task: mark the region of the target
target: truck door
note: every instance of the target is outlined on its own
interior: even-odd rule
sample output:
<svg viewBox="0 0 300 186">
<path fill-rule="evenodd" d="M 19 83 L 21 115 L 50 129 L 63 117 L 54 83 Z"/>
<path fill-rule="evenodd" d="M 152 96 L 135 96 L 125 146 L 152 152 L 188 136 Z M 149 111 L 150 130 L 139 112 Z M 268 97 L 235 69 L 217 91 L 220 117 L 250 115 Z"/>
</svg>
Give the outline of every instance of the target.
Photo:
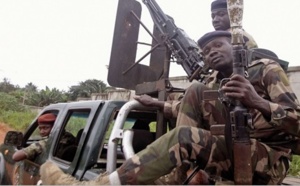
<svg viewBox="0 0 300 186">
<path fill-rule="evenodd" d="M 13 169 L 12 183 L 15 185 L 33 185 L 37 184 L 38 180 L 40 179 L 39 172 L 39 168 L 41 164 L 45 161 L 45 157 L 46 151 L 45 151 L 40 154 L 32 159 L 26 159 L 15 163 Z M 32 144 L 41 140 L 43 140 L 41 136 L 39 135 L 39 131 L 37 122 L 37 118 L 27 130 L 25 133 L 23 140 L 22 146 L 19 148 L 25 148 Z M 59 110 L 46 110 L 48 111 L 43 111 L 43 114 L 51 112 L 52 113 L 56 115 L 58 115 Z M 51 132 L 50 135 L 51 137 Z"/>
<path fill-rule="evenodd" d="M 50 144 L 53 144 L 49 150 L 48 158 L 55 163 L 65 172 L 76 177 L 75 173 L 77 169 L 78 164 L 83 163 L 78 160 L 81 158 L 83 149 L 87 142 L 87 137 L 90 131 L 89 130 L 93 124 L 96 113 L 101 109 L 102 101 L 85 101 L 69 103 L 66 106 L 62 114 L 63 118 L 59 127 L 53 129 L 57 131 L 54 137 L 50 139 Z"/>
</svg>

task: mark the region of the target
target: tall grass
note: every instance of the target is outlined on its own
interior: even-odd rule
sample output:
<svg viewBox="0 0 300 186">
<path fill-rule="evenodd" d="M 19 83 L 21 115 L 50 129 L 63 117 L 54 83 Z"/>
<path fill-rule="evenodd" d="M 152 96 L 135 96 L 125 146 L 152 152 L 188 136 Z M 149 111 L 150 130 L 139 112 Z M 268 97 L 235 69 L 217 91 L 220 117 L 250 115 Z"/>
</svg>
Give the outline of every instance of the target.
<svg viewBox="0 0 300 186">
<path fill-rule="evenodd" d="M 0 114 L 0 122 L 2 122 L 8 125 L 9 125 L 9 127 L 22 132 L 28 127 L 36 116 L 37 114 L 36 112 L 26 111 L 22 112 L 16 111 L 1 111 Z"/>
</svg>

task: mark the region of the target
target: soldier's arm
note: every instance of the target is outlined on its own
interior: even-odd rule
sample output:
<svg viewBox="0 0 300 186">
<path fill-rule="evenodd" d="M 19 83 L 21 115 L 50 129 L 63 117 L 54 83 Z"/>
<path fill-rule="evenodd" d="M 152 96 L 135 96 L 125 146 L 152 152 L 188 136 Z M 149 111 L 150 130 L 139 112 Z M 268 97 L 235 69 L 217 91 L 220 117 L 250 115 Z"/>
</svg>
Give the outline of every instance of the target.
<svg viewBox="0 0 300 186">
<path fill-rule="evenodd" d="M 269 105 L 271 112 L 270 124 L 276 127 L 278 127 L 291 134 L 300 135 L 296 133 L 300 130 L 300 107 L 299 102 L 295 94 L 292 89 L 288 78 L 285 73 L 279 65 L 275 62 L 267 65 L 264 71 L 263 83 L 267 89 L 271 100 L 269 103 Z"/>
<path fill-rule="evenodd" d="M 180 104 L 180 101 L 178 100 L 160 101 L 156 99 L 154 99 L 148 95 L 143 95 L 139 96 L 135 96 L 134 98 L 142 104 L 146 106 L 154 107 L 158 107 L 159 109 L 163 111 L 165 117 L 168 118 L 177 118 L 179 108 Z"/>
<path fill-rule="evenodd" d="M 159 109 L 163 109 L 164 107 L 164 101 L 158 101 L 157 99 L 153 99 L 151 96 L 147 95 L 142 95 L 140 96 L 134 96 L 133 98 L 138 101 L 142 104 L 146 106 L 154 107 L 158 107 Z"/>
<path fill-rule="evenodd" d="M 14 153 L 12 158 L 13 158 L 14 161 L 20 161 L 26 159 L 27 157 L 26 153 L 22 150 L 24 149 L 20 150 L 19 150 Z"/>
<path fill-rule="evenodd" d="M 37 155 L 41 154 L 45 147 L 46 143 L 47 140 L 45 139 L 46 140 L 41 140 L 35 143 L 33 143 L 27 147 L 17 151 L 17 152 L 14 153 L 13 158 L 14 161 L 19 161 L 23 160 L 27 158 L 28 159 L 34 159 Z"/>
</svg>

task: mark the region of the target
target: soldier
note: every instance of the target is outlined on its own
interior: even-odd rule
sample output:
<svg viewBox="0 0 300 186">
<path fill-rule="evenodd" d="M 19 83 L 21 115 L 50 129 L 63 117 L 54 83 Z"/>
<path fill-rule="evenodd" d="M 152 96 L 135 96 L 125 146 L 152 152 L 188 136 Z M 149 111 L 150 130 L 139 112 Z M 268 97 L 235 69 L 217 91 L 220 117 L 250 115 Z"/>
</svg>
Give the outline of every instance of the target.
<svg viewBox="0 0 300 186">
<path fill-rule="evenodd" d="M 212 24 L 215 30 L 227 31 L 231 31 L 230 25 L 230 21 L 227 9 L 227 0 L 214 0 L 211 4 L 211 10 Z M 256 48 L 258 47 L 253 37 L 244 30 L 243 34 L 245 42 L 245 48 L 247 49 Z"/>
<path fill-rule="evenodd" d="M 254 61 L 250 64 L 248 70 L 249 78 L 247 79 L 239 75 L 232 75 L 233 50 L 231 44 L 231 33 L 224 31 L 215 31 L 206 34 L 199 39 L 198 43 L 202 50 L 206 61 L 216 72 L 210 77 L 208 85 L 197 86 L 197 92 L 187 92 L 184 99 L 191 104 L 181 105 L 186 112 L 186 118 L 191 117 L 192 120 L 194 116 L 188 114 L 199 108 L 200 120 L 204 125 L 218 123 L 218 120 L 222 119 L 221 112 L 217 106 L 218 100 L 214 102 L 204 102 L 201 93 L 206 90 L 216 89 L 220 80 L 226 77 L 231 79 L 221 88 L 227 96 L 240 101 L 249 111 L 253 117 L 254 128 L 248 128 L 251 132 L 251 151 L 253 178 L 253 184 L 280 184 L 285 177 L 289 168 L 289 162 L 291 156 L 293 136 L 298 136 L 300 135 L 296 132 L 300 130 L 300 108 L 299 103 L 295 95 L 290 86 L 287 76 L 277 62 L 269 59 L 262 59 Z M 220 179 L 233 180 L 233 166 L 229 158 L 224 135 L 215 136 L 207 129 L 183 126 L 177 127 L 156 140 L 145 149 L 124 162 L 122 166 L 108 176 L 99 176 L 95 180 L 88 182 L 73 181 L 68 183 L 81 184 L 111 184 L 115 185 L 124 184 L 149 184 L 160 177 L 169 173 L 173 168 L 178 167 L 189 161 L 196 161 L 199 166 L 207 172 L 214 181 Z M 63 181 L 70 180 L 70 176 L 66 175 L 59 170 L 55 164 L 48 162 L 41 166 L 41 178 L 44 184 L 68 184 Z M 51 175 L 55 175 L 55 179 L 51 179 Z"/>
<path fill-rule="evenodd" d="M 146 95 L 138 96 L 134 97 L 136 100 L 147 106 L 155 106 L 163 110 L 166 118 L 177 118 L 180 107 L 181 98 L 183 97 L 183 94 L 177 93 L 175 98 L 173 99 L 169 99 L 168 101 L 164 102 L 153 99 L 150 97 Z M 230 31 L 230 22 L 228 13 L 227 8 L 227 1 L 225 0 L 214 0 L 211 4 L 211 10 L 212 24 L 215 30 L 222 31 Z M 248 49 L 257 48 L 258 46 L 256 42 L 252 36 L 244 30 L 243 35 L 245 43 L 245 49 Z M 192 126 L 196 126 L 198 125 L 194 125 Z M 196 86 L 198 85 L 193 85 Z M 178 122 L 181 123 L 183 122 Z"/>
<path fill-rule="evenodd" d="M 56 117 L 55 115 L 51 113 L 41 115 L 38 119 L 38 126 L 40 134 L 40 135 L 43 139 L 35 143 L 34 143 L 27 147 L 17 151 L 13 154 L 13 157 L 12 157 L 14 161 L 19 161 L 23 160 L 27 158 L 29 159 L 33 159 L 43 152 L 45 149 L 46 143 L 49 135 L 52 129 L 54 123 L 56 119 Z"/>
</svg>

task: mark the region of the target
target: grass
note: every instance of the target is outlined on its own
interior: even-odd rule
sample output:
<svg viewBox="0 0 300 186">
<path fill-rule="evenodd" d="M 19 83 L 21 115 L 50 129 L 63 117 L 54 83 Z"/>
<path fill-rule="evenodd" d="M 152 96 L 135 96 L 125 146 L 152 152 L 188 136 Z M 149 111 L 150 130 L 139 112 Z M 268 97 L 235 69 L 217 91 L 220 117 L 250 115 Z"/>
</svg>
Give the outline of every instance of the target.
<svg viewBox="0 0 300 186">
<path fill-rule="evenodd" d="M 292 162 L 290 164 L 289 175 L 293 176 L 298 177 L 300 178 L 300 156 L 298 155 L 293 155 Z"/>
<path fill-rule="evenodd" d="M 0 122 L 2 122 L 8 125 L 9 125 L 9 127 L 19 131 L 25 131 L 25 130 L 31 123 L 36 116 L 38 114 L 35 112 L 27 111 L 23 112 L 11 111 L 3 111 L 1 112 L 0 113 Z"/>
</svg>

